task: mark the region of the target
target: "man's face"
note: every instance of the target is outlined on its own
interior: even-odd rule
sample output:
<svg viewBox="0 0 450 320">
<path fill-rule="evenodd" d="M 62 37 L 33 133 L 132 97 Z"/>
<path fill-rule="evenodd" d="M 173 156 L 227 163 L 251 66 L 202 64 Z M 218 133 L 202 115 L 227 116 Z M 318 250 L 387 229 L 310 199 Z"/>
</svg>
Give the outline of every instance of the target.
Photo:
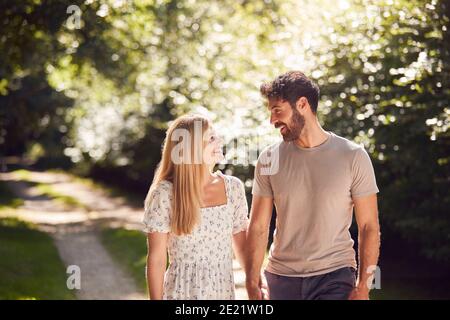
<svg viewBox="0 0 450 320">
<path fill-rule="evenodd" d="M 271 115 L 270 118 L 270 123 L 274 125 L 276 128 L 280 128 L 280 132 L 283 137 L 283 140 L 287 142 L 292 141 L 298 139 L 301 133 L 305 123 L 304 117 L 295 109 L 290 106 L 289 102 L 284 100 L 278 99 L 269 99 L 269 105 L 268 107 Z"/>
</svg>

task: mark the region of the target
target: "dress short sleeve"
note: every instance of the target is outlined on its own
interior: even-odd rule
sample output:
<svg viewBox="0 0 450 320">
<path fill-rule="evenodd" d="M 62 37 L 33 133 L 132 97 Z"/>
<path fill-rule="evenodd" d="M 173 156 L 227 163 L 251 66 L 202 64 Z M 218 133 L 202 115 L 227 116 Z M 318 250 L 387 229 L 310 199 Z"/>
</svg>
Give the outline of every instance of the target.
<svg viewBox="0 0 450 320">
<path fill-rule="evenodd" d="M 149 200 L 147 204 L 146 204 L 143 221 L 144 226 L 143 231 L 147 233 L 158 232 L 165 233 L 169 233 L 171 229 L 170 228 L 171 204 L 172 202 L 172 184 L 167 181 L 162 181 L 157 185 L 155 189 L 151 195 Z"/>
<path fill-rule="evenodd" d="M 231 177 L 231 188 L 233 207 L 234 212 L 233 219 L 233 234 L 239 233 L 239 232 L 247 230 L 249 222 L 248 215 L 248 206 L 246 198 L 245 190 L 244 185 L 242 181 L 235 177 Z"/>
</svg>

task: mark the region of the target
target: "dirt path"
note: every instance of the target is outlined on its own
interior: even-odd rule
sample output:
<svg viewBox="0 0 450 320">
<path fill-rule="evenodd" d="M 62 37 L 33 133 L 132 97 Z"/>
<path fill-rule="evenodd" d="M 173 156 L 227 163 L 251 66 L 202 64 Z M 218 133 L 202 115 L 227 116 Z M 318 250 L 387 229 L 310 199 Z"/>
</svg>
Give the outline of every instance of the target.
<svg viewBox="0 0 450 320">
<path fill-rule="evenodd" d="M 142 210 L 128 206 L 124 200 L 119 198 L 114 198 L 98 188 L 94 188 L 75 180 L 69 175 L 63 173 L 43 172 L 31 172 L 26 178 L 33 183 L 45 183 L 61 194 L 73 197 L 81 204 L 82 208 L 69 209 L 56 201 L 39 195 L 39 191 L 28 183 L 23 182 L 19 175 L 11 173 L 0 173 L 0 179 L 6 181 L 9 187 L 20 197 L 24 199 L 24 205 L 15 212 L 19 217 L 37 224 L 44 230 L 52 234 L 61 257 L 66 265 L 78 265 L 81 269 L 81 290 L 77 291 L 77 298 L 82 299 L 141 299 L 146 297 L 138 291 L 134 282 L 111 258 L 100 242 L 97 232 L 99 226 L 124 227 L 128 229 L 141 230 Z M 245 287 L 245 276 L 243 271 L 235 260 L 233 264 L 235 276 L 237 299 L 248 299 Z"/>
<path fill-rule="evenodd" d="M 139 210 L 125 207 L 116 199 L 111 199 L 105 194 L 98 190 L 90 188 L 78 182 L 72 181 L 70 175 L 34 172 L 26 178 L 32 184 L 21 181 L 21 177 L 10 173 L 0 175 L 0 179 L 5 181 L 13 192 L 24 200 L 24 205 L 13 213 L 20 218 L 37 224 L 39 228 L 51 234 L 62 260 L 66 266 L 75 265 L 79 267 L 81 272 L 81 290 L 75 290 L 77 298 L 90 300 L 103 299 L 115 299 L 119 300 L 132 299 L 145 299 L 144 293 L 139 292 L 134 281 L 110 256 L 101 243 L 97 231 L 100 225 L 108 224 L 127 227 L 139 225 Z M 63 204 L 44 196 L 40 196 L 39 192 L 33 184 L 44 183 L 49 185 L 59 193 L 73 197 L 83 204 L 82 208 L 69 209 Z"/>
<path fill-rule="evenodd" d="M 87 300 L 103 299 L 107 300 L 140 299 L 144 298 L 142 294 L 138 292 L 132 279 L 120 268 L 116 264 L 111 258 L 100 242 L 95 232 L 89 231 L 84 231 L 80 232 L 60 233 L 55 234 L 55 243 L 62 259 L 66 265 L 77 265 L 81 271 L 81 290 L 77 291 L 77 298 Z"/>
</svg>

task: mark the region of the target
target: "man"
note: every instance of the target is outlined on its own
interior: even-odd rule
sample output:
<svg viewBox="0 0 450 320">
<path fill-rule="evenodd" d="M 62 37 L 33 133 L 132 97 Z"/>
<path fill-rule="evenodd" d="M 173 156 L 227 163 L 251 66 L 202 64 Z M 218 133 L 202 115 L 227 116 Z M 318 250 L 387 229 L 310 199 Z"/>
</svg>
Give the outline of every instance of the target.
<svg viewBox="0 0 450 320">
<path fill-rule="evenodd" d="M 283 299 L 287 300 L 320 299 L 368 299 L 371 281 L 378 259 L 380 241 L 377 202 L 377 187 L 373 168 L 369 157 L 364 148 L 321 127 L 317 117 L 319 87 L 301 72 L 293 71 L 277 77 L 273 82 L 261 85 L 261 94 L 267 98 L 271 124 L 280 129 L 283 141 L 271 146 L 262 152 L 256 166 L 252 193 L 253 197 L 247 240 L 246 287 L 250 299 Z M 265 273 L 261 275 L 273 205 L 277 211 L 276 227 Z M 358 281 L 356 281 L 356 260 L 349 228 L 352 221 L 354 207 L 359 236 L 359 258 Z M 266 278 L 270 297 L 265 296 Z"/>
</svg>

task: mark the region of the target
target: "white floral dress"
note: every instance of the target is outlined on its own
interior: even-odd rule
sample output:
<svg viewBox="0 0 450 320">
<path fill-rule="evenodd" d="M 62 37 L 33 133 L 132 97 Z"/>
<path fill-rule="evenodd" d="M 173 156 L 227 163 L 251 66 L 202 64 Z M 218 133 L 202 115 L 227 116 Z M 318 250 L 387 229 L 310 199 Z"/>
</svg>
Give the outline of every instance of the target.
<svg viewBox="0 0 450 320">
<path fill-rule="evenodd" d="M 168 249 L 170 265 L 165 274 L 163 299 L 174 300 L 207 300 L 211 299 L 222 300 L 235 300 L 233 268 L 232 263 L 233 254 L 232 247 L 232 235 L 247 229 L 248 225 L 248 210 L 243 183 L 236 177 L 225 175 L 218 171 L 216 172 L 224 179 L 227 199 L 226 204 L 201 209 L 201 220 L 191 234 L 178 236 L 170 232 L 170 222 L 172 195 L 172 183 L 165 180 L 160 182 L 153 193 L 150 203 L 144 214 L 144 231 L 148 233 L 155 232 L 169 233 L 168 244 Z"/>
</svg>

